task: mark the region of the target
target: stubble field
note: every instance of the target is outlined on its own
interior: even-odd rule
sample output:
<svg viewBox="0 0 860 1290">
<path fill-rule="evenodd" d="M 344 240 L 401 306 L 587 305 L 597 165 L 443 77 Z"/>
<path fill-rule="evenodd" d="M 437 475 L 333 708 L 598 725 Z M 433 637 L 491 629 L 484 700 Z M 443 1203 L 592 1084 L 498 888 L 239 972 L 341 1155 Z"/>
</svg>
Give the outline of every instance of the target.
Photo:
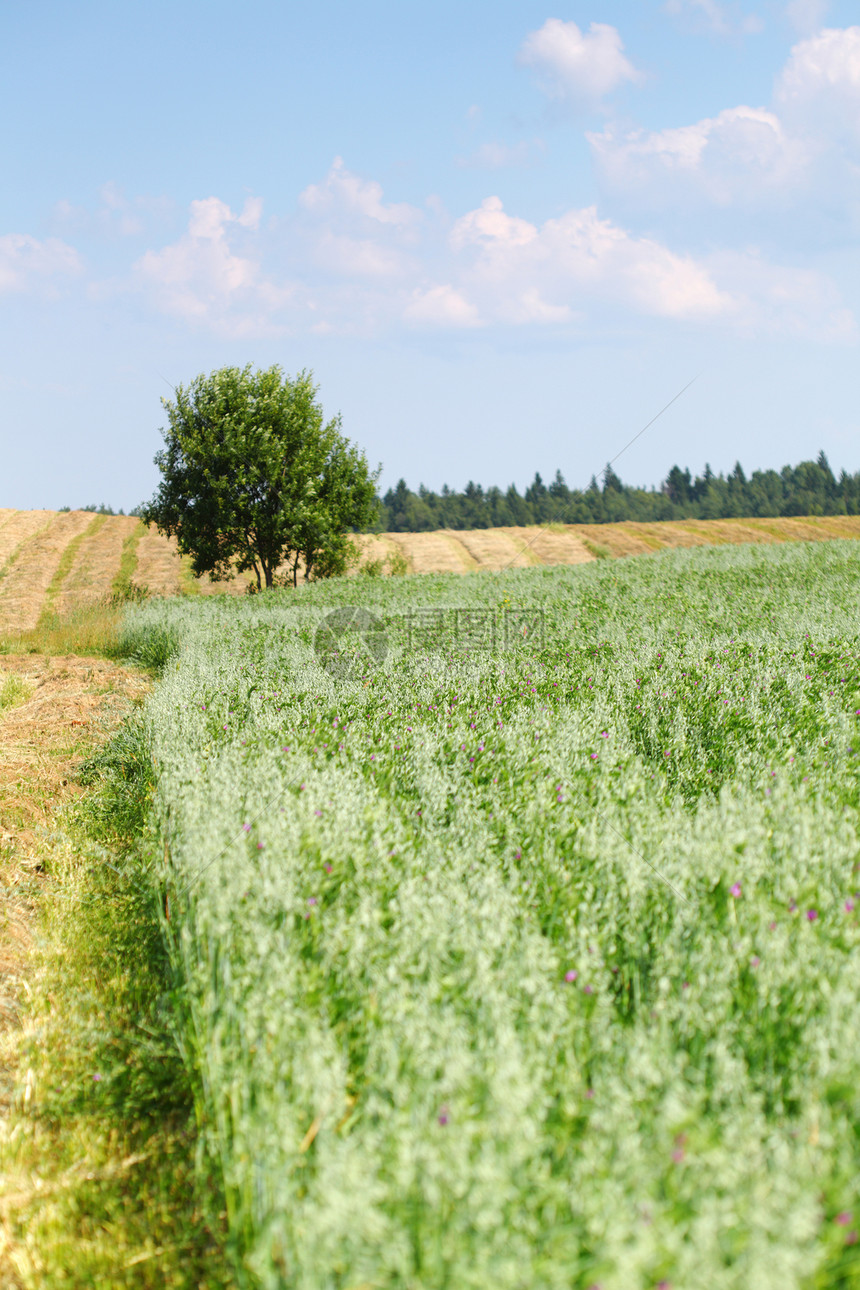
<svg viewBox="0 0 860 1290">
<path fill-rule="evenodd" d="M 131 517 L 98 515 L 83 511 L 60 512 L 0 510 L 0 633 L 28 632 L 50 617 L 63 617 L 88 604 L 103 599 L 133 584 L 158 597 L 185 594 L 244 594 L 254 576 L 245 574 L 225 584 L 192 577 L 187 559 L 180 557 L 175 543 Z M 580 525 L 402 534 L 360 536 L 361 564 L 377 563 L 385 570 L 403 561 L 408 573 L 454 573 L 586 563 L 596 558 L 632 555 L 682 547 L 860 537 L 860 517 L 815 517 L 792 519 L 693 521 L 641 524 Z"/>
</svg>

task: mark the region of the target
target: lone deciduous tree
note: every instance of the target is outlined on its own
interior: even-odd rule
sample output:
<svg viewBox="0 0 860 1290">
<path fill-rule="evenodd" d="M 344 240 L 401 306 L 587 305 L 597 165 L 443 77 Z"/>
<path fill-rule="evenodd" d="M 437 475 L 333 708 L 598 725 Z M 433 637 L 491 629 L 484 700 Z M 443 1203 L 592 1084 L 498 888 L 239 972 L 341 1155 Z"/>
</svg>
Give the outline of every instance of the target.
<svg viewBox="0 0 860 1290">
<path fill-rule="evenodd" d="M 162 432 L 166 446 L 154 457 L 163 477 L 154 498 L 140 509 L 141 518 L 168 536 L 176 535 L 180 551 L 190 556 L 195 575 L 208 573 L 218 580 L 249 569 L 255 571 L 258 589 L 275 585 L 276 570 L 286 564 L 294 586 L 303 562 L 305 580 L 345 572 L 352 550 L 349 533 L 372 525 L 377 518 L 376 481 L 380 471 L 371 472 L 364 454 L 342 435 L 340 416 L 326 421 L 309 371 L 290 379 L 279 366 L 254 372 L 250 365 L 243 369 L 228 367 L 196 378 L 186 387 L 176 387 L 174 400 L 162 400 L 170 424 Z"/>
</svg>

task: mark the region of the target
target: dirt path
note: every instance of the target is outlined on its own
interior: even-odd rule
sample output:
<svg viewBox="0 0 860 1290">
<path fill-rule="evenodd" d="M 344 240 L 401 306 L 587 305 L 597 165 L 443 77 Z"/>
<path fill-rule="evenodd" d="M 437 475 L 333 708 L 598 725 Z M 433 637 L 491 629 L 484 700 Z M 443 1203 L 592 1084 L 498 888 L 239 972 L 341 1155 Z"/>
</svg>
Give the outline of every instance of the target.
<svg viewBox="0 0 860 1290">
<path fill-rule="evenodd" d="M 56 816 L 78 791 L 70 772 L 83 753 L 107 737 L 130 708 L 132 701 L 146 692 L 149 683 L 142 676 L 98 658 L 1 655 L 0 660 L 0 693 L 11 679 L 20 685 L 23 700 L 0 710 L 0 982 L 0 1034 L 15 1022 L 22 984 L 26 976 L 34 902 L 41 879 L 40 847 Z M 8 1089 L 5 1070 L 0 1060 L 0 1115 Z"/>
<path fill-rule="evenodd" d="M 26 1098 L 28 1086 L 20 1068 L 23 1050 L 19 1014 L 34 967 L 31 953 L 37 929 L 47 841 L 64 807 L 79 793 L 71 772 L 83 754 L 108 736 L 149 685 L 143 677 L 98 658 L 23 656 L 0 656 L 0 694 L 17 688 L 20 701 L 0 709 L 0 1287 L 22 1286 L 19 1274 L 30 1263 L 13 1236 L 2 1197 L 39 1187 L 39 1179 L 16 1176 L 9 1129 L 15 1095 Z"/>
</svg>

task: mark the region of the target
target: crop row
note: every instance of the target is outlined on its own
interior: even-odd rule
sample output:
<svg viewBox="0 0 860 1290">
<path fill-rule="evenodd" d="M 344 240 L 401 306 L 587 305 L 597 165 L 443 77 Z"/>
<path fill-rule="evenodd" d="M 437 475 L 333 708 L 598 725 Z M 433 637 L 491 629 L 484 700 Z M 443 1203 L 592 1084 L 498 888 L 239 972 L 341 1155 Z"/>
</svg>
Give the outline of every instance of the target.
<svg viewBox="0 0 860 1290">
<path fill-rule="evenodd" d="M 317 585 L 295 596 L 140 606 L 127 619 L 128 650 L 167 662 L 145 716 L 158 778 L 146 859 L 169 901 L 167 931 L 186 997 L 183 1043 L 196 1082 L 206 1145 L 223 1174 L 232 1234 L 248 1284 L 305 1290 L 410 1287 L 775 1287 L 836 1283 L 851 1275 L 860 1220 L 860 953 L 857 803 L 860 559 L 853 543 L 688 552 L 564 569 Z M 389 648 L 383 663 L 358 649 L 348 670 L 313 649 L 321 619 L 356 600 L 377 616 Z M 455 609 L 543 615 L 544 637 L 484 650 L 457 630 Z M 417 646 L 403 623 L 430 608 L 451 610 L 438 640 Z"/>
</svg>

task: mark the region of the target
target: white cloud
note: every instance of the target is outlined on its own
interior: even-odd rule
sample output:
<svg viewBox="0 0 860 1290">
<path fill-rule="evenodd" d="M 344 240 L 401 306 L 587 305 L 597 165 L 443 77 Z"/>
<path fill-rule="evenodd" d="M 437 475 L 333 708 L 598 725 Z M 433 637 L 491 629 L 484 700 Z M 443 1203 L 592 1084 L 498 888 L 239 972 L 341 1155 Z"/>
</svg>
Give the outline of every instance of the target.
<svg viewBox="0 0 860 1290">
<path fill-rule="evenodd" d="M 192 201 L 187 232 L 176 242 L 157 251 L 150 250 L 134 265 L 139 282 L 152 291 L 159 305 L 165 312 L 208 324 L 236 335 L 266 329 L 273 313 L 291 296 L 289 288 L 280 288 L 262 276 L 257 260 L 251 256 L 238 254 L 231 248 L 229 230 L 238 229 L 254 232 L 259 224 L 262 207 L 261 199 L 249 197 L 241 214 L 235 214 L 227 204 L 215 197 Z"/>
<path fill-rule="evenodd" d="M 822 27 L 830 6 L 829 0 L 792 0 L 786 6 L 785 15 L 791 25 L 802 35 L 810 35 Z"/>
<path fill-rule="evenodd" d="M 593 22 L 584 34 L 575 22 L 551 18 L 540 29 L 528 34 L 520 52 L 520 61 L 536 69 L 548 92 L 557 97 L 586 102 L 595 102 L 626 82 L 639 82 L 642 76 L 624 55 L 622 41 L 616 28 L 607 24 Z"/>
<path fill-rule="evenodd" d="M 299 240 L 306 258 L 328 278 L 403 279 L 420 274 L 420 268 L 412 261 L 410 250 L 419 239 L 425 216 L 419 209 L 406 203 L 385 203 L 381 184 L 349 172 L 339 156 L 334 161 L 324 181 L 305 189 L 299 198 L 300 216 L 291 231 L 291 236 Z"/>
<path fill-rule="evenodd" d="M 473 327 L 480 324 L 480 317 L 477 308 L 449 283 L 425 289 L 416 289 L 404 311 L 404 316 L 408 321 L 434 326 Z"/>
<path fill-rule="evenodd" d="M 784 116 L 789 117 L 797 133 L 825 133 L 832 137 L 852 136 L 860 138 L 860 25 L 842 29 L 826 29 L 794 46 L 787 62 L 777 82 L 775 98 Z"/>
<path fill-rule="evenodd" d="M 504 211 L 501 199 L 496 195 L 485 199 L 479 208 L 468 213 L 455 222 L 450 235 L 450 244 L 457 251 L 470 244 L 489 246 L 518 247 L 528 245 L 538 237 L 538 228 L 525 220 L 507 215 Z"/>
<path fill-rule="evenodd" d="M 35 289 L 55 289 L 56 280 L 79 275 L 82 271 L 82 264 L 78 252 L 68 244 L 56 238 L 51 238 L 41 241 L 27 234 L 8 233 L 0 236 L 0 292 L 27 291 Z"/>
<path fill-rule="evenodd" d="M 498 197 L 492 197 L 454 223 L 449 240 L 454 252 L 472 252 L 470 281 L 483 289 L 482 317 L 489 313 L 508 321 L 521 320 L 524 308 L 533 320 L 563 316 L 557 311 L 581 307 L 587 302 L 613 303 L 646 315 L 688 319 L 708 319 L 731 310 L 733 301 L 715 285 L 707 271 L 689 257 L 676 255 L 651 239 L 636 238 L 609 221 L 599 218 L 594 207 L 571 211 L 538 227 L 506 214 Z"/>
<path fill-rule="evenodd" d="M 713 272 L 733 294 L 737 302 L 737 327 L 741 334 L 784 335 L 799 338 L 813 338 L 819 342 L 857 341 L 858 329 L 852 313 L 844 305 L 836 285 L 829 279 L 814 270 L 769 263 L 756 248 L 741 252 L 723 251 L 713 254 L 708 260 Z"/>
<path fill-rule="evenodd" d="M 656 238 L 639 236 L 588 207 L 572 209 L 539 224 L 508 212 L 497 195 L 452 221 L 439 209 L 434 220 L 415 218 L 415 208 L 407 207 L 394 218 L 378 184 L 352 177 L 339 166 L 332 182 L 315 188 L 324 197 L 301 204 L 298 215 L 262 226 L 260 202 L 253 198 L 238 215 L 217 196 L 192 203 L 186 232 L 169 246 L 147 252 L 136 264 L 136 279 L 161 311 L 230 335 L 281 331 L 377 335 L 398 326 L 466 331 L 491 326 L 629 325 L 634 318 L 727 328 L 737 332 L 787 332 L 843 339 L 853 326 L 833 287 L 816 274 L 768 264 L 759 254 L 695 256 L 675 250 Z M 704 141 L 696 134 L 664 145 L 672 165 L 694 167 L 711 144 L 707 130 Z M 766 129 L 775 128 L 763 110 L 752 118 Z"/>
<path fill-rule="evenodd" d="M 403 229 L 412 227 L 421 221 L 422 213 L 416 208 L 404 203 L 383 203 L 383 188 L 376 181 L 366 180 L 346 169 L 341 157 L 336 157 L 323 184 L 308 186 L 300 196 L 300 205 L 317 216 L 348 215 L 361 216 L 382 225 L 389 225 Z"/>
<path fill-rule="evenodd" d="M 860 25 L 842 29 L 826 29 L 794 45 L 775 85 L 773 101 L 769 107 L 736 106 L 689 125 L 652 132 L 609 129 L 588 135 L 600 179 L 611 193 L 634 197 L 640 205 L 674 214 L 694 202 L 747 212 L 761 207 L 775 216 L 796 220 L 799 203 L 805 205 L 810 218 L 833 220 L 856 221 L 858 212 L 858 145 L 860 141 Z"/>
<path fill-rule="evenodd" d="M 640 197 L 656 198 L 657 205 L 676 200 L 680 192 L 697 194 L 718 205 L 744 205 L 803 181 L 811 158 L 805 143 L 788 134 L 778 116 L 765 108 L 739 106 L 691 125 L 652 132 L 635 131 L 619 136 L 612 129 L 587 135 L 602 181 L 614 191 L 635 190 Z"/>
</svg>

